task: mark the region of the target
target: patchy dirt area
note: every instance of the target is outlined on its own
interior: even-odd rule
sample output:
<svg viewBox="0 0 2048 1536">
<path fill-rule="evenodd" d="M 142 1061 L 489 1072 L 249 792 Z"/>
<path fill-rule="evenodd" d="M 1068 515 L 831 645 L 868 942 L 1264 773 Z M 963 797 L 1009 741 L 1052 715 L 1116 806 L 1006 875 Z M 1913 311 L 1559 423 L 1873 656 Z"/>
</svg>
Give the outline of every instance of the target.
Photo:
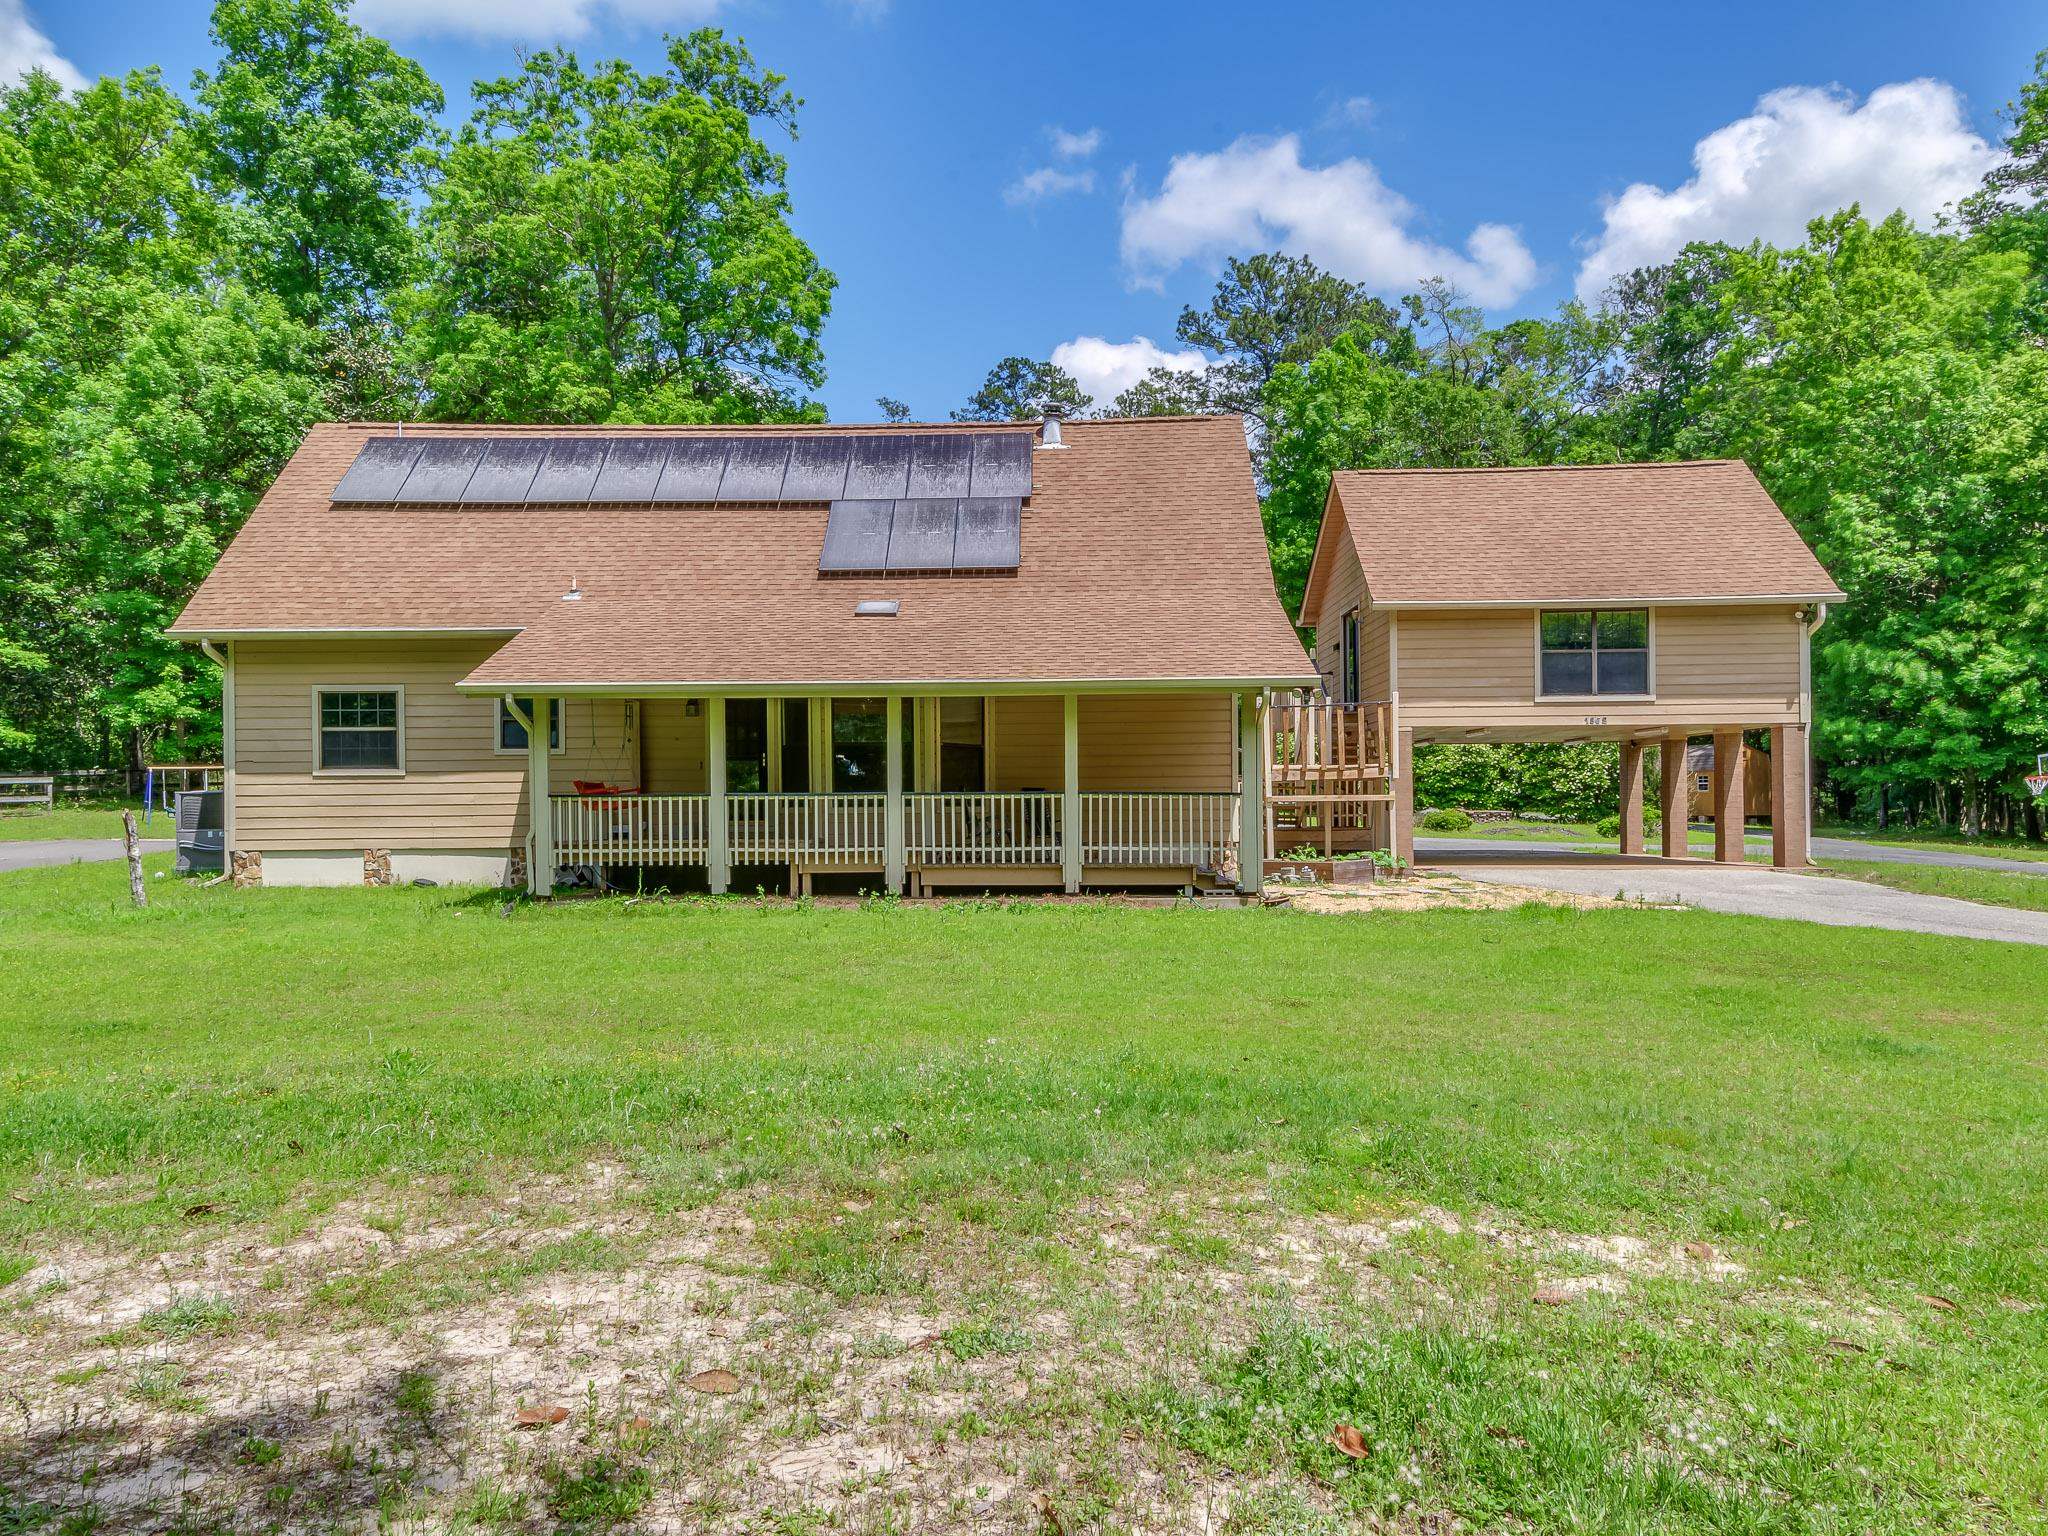
<svg viewBox="0 0 2048 1536">
<path fill-rule="evenodd" d="M 1261 1310 L 1278 1304 L 1312 1315 L 1425 1306 L 1450 1283 L 1442 1272 L 1404 1281 L 1394 1260 L 1435 1243 L 1475 1244 L 1508 1272 L 1526 1305 L 1565 1305 L 1651 1278 L 1739 1285 L 1743 1267 L 1700 1245 L 1533 1231 L 1431 1208 L 1361 1222 L 1286 1216 L 1257 1192 L 1150 1200 L 1139 1189 L 1079 1203 L 1048 1233 L 906 1229 L 855 1200 L 806 1205 L 795 1229 L 788 1195 L 667 1210 L 619 1170 L 593 1167 L 583 1179 L 543 1181 L 489 1202 L 391 1197 L 352 1202 L 269 1238 L 239 1233 L 148 1256 L 70 1248 L 0 1290 L 0 1381 L 7 1383 L 0 1474 L 18 1528 L 116 1530 L 313 1528 L 958 1531 L 1221 1530 L 1234 1504 L 1261 1491 L 1148 1436 L 1118 1405 L 1161 1377 L 1195 1377 L 1216 1351 L 1243 1346 Z M 915 1263 L 889 1256 L 915 1240 Z"/>
<path fill-rule="evenodd" d="M 1521 886 L 1470 881 L 1449 874 L 1425 873 L 1356 886 L 1274 884 L 1268 889 L 1286 892 L 1294 909 L 1318 913 L 1349 913 L 1379 911 L 1417 911 L 1451 909 L 1504 910 L 1531 903 L 1586 908 L 1610 907 L 1619 904 L 1604 897 Z"/>
</svg>

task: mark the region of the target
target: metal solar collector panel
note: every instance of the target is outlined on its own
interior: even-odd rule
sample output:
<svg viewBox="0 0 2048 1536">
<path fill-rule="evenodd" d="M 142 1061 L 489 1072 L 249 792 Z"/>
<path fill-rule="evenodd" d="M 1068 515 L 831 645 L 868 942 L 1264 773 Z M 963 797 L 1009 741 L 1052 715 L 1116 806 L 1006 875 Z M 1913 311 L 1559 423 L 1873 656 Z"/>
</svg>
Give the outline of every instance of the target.
<svg viewBox="0 0 2048 1536">
<path fill-rule="evenodd" d="M 430 437 L 422 440 L 421 452 L 396 499 L 403 502 L 422 503 L 455 503 L 460 501 L 470 479 L 483 455 L 487 440 L 473 437 Z"/>
<path fill-rule="evenodd" d="M 1021 564 L 1021 499 L 1016 497 L 971 497 L 961 501 L 952 567 L 959 570 L 1014 570 Z"/>
<path fill-rule="evenodd" d="M 489 439 L 486 451 L 464 490 L 462 501 L 472 504 L 525 504 L 530 486 L 547 453 L 548 439 L 523 437 Z"/>
<path fill-rule="evenodd" d="M 958 500 L 948 499 L 900 499 L 893 504 L 887 555 L 888 571 L 933 571 L 953 569 Z"/>
<path fill-rule="evenodd" d="M 852 444 L 846 436 L 817 436 L 794 438 L 780 497 L 786 502 L 838 500 L 844 497 Z"/>
<path fill-rule="evenodd" d="M 592 491 L 614 440 L 583 436 L 548 439 L 548 453 L 526 494 L 530 504 L 582 503 L 592 499 Z"/>
<path fill-rule="evenodd" d="M 908 435 L 877 435 L 854 438 L 845 491 L 846 499 L 896 499 L 907 495 L 911 449 Z"/>
<path fill-rule="evenodd" d="M 728 440 L 712 438 L 678 438 L 670 440 L 667 463 L 651 499 L 657 502 L 680 502 L 711 503 L 718 499 L 719 485 L 726 468 Z"/>
<path fill-rule="evenodd" d="M 1014 431 L 975 434 L 971 483 L 968 494 L 974 497 L 1028 497 L 1032 490 L 1032 447 L 1029 433 Z"/>
<path fill-rule="evenodd" d="M 913 437 L 907 496 L 913 499 L 964 497 L 969 492 L 974 438 L 967 435 L 934 435 Z"/>
<path fill-rule="evenodd" d="M 420 452 L 423 439 L 393 436 L 367 439 L 332 495 L 333 502 L 388 503 L 395 499 Z"/>
<path fill-rule="evenodd" d="M 743 437 L 731 440 L 723 478 L 718 489 L 718 501 L 779 501 L 793 440 L 787 437 L 752 438 Z"/>
<path fill-rule="evenodd" d="M 894 501 L 882 500 L 838 500 L 831 503 L 819 568 L 823 572 L 881 571 L 886 568 Z"/>
<path fill-rule="evenodd" d="M 609 450 L 589 498 L 596 502 L 647 502 L 653 500 L 669 453 L 669 440 L 656 437 L 624 437 L 609 440 Z"/>
</svg>

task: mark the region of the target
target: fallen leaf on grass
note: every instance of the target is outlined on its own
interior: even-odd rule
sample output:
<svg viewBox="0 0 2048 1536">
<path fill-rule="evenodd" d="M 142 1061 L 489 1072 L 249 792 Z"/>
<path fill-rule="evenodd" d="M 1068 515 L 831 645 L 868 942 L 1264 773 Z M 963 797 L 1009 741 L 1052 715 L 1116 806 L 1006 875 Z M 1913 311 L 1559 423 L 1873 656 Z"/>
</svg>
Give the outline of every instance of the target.
<svg viewBox="0 0 2048 1536">
<path fill-rule="evenodd" d="M 1958 1304 L 1946 1297 L 1938 1295 L 1929 1294 L 1918 1297 L 1921 1301 L 1930 1307 L 1942 1312 L 1956 1312 L 1960 1310 Z"/>
<path fill-rule="evenodd" d="M 1690 1258 L 1701 1263 L 1712 1263 L 1718 1256 L 1716 1250 L 1709 1244 L 1703 1241 L 1688 1241 L 1684 1246 L 1684 1252 Z"/>
<path fill-rule="evenodd" d="M 1058 1536 L 1065 1536 L 1065 1525 L 1048 1495 L 1040 1491 L 1034 1491 L 1031 1496 L 1031 1502 L 1041 1518 L 1044 1528 Z"/>
<path fill-rule="evenodd" d="M 1533 1295 L 1534 1302 L 1539 1305 L 1552 1306 L 1567 1305 L 1575 1299 L 1574 1293 L 1562 1287 L 1545 1285 L 1538 1287 Z"/>
<path fill-rule="evenodd" d="M 1846 1338 L 1838 1337 L 1830 1337 L 1826 1342 L 1831 1349 L 1844 1354 L 1862 1354 L 1867 1353 L 1866 1347 Z"/>
<path fill-rule="evenodd" d="M 636 1415 L 624 1421 L 620 1426 L 622 1431 L 628 1433 L 645 1433 L 653 1427 L 651 1420 L 644 1416 Z"/>
<path fill-rule="evenodd" d="M 182 1216 L 187 1219 L 195 1219 L 216 1213 L 218 1208 L 215 1203 L 208 1201 L 201 1201 L 184 1208 Z"/>
<path fill-rule="evenodd" d="M 539 1404 L 518 1409 L 515 1415 L 515 1424 L 521 1427 L 542 1427 L 558 1424 L 568 1419 L 569 1411 L 565 1406 L 551 1404 Z"/>
<path fill-rule="evenodd" d="M 1528 1443 L 1525 1438 L 1500 1425 L 1487 1425 L 1486 1432 L 1489 1436 L 1517 1448 L 1525 1448 Z"/>
<path fill-rule="evenodd" d="M 1364 1459 L 1370 1455 L 1369 1447 L 1361 1431 L 1351 1424 L 1338 1424 L 1331 1434 L 1331 1441 L 1341 1453 L 1354 1459 Z"/>
<path fill-rule="evenodd" d="M 722 1395 L 736 1392 L 740 1385 L 738 1377 L 730 1371 L 720 1368 L 713 1368 L 698 1372 L 686 1378 L 683 1384 L 698 1392 Z"/>
</svg>

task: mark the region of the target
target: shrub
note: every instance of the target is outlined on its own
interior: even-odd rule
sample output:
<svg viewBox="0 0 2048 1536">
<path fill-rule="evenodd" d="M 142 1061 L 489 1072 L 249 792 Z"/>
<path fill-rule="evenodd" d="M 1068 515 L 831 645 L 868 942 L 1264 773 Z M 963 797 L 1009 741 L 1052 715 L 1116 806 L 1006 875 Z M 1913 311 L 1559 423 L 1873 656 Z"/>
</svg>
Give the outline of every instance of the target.
<svg viewBox="0 0 2048 1536">
<path fill-rule="evenodd" d="M 1467 813 L 1458 809 L 1440 808 L 1425 811 L 1419 819 L 1419 826 L 1423 829 L 1433 831 L 1468 831 L 1473 824 L 1472 819 Z"/>
<path fill-rule="evenodd" d="M 1596 821 L 1594 831 L 1601 838 L 1618 838 L 1621 830 L 1621 817 L 1617 814 L 1611 813 Z"/>
</svg>

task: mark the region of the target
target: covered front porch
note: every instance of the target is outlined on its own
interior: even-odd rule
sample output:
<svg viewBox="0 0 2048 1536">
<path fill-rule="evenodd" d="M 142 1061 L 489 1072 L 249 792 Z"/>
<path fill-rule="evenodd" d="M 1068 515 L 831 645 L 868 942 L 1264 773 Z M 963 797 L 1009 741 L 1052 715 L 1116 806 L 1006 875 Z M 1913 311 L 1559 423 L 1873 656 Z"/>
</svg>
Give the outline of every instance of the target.
<svg viewBox="0 0 2048 1536">
<path fill-rule="evenodd" d="M 824 882 L 916 896 L 944 890 L 1134 888 L 1258 890 L 1263 860 L 1239 857 L 1239 847 L 1257 848 L 1262 825 L 1257 693 L 1178 690 L 1137 693 L 616 696 L 574 716 L 617 721 L 610 755 L 579 741 L 579 761 L 611 764 L 601 781 L 562 774 L 561 700 L 578 692 L 557 687 L 556 696 L 500 695 L 501 738 L 524 747 L 527 758 L 526 872 L 530 889 L 549 892 L 561 883 L 641 881 L 652 871 L 680 875 L 715 893 L 768 887 L 805 895 Z"/>
</svg>

